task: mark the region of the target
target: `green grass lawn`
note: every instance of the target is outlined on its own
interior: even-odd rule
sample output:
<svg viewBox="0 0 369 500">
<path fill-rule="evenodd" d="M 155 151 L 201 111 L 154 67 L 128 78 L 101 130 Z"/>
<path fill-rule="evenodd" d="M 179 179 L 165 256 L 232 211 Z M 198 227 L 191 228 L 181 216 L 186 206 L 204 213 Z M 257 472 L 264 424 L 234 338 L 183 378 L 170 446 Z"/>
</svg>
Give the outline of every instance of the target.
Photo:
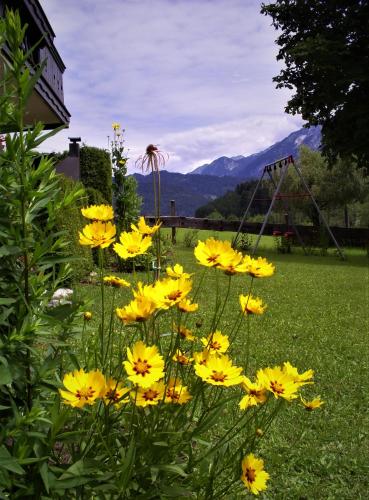
<svg viewBox="0 0 369 500">
<path fill-rule="evenodd" d="M 315 372 L 315 385 L 305 387 L 304 393 L 308 398 L 320 394 L 326 405 L 313 412 L 307 412 L 298 404 L 288 405 L 275 421 L 269 433 L 261 440 L 259 453 L 265 459 L 265 466 L 271 477 L 268 489 L 262 498 L 279 499 L 363 499 L 368 497 L 369 485 L 369 284 L 368 258 L 362 250 L 347 250 L 348 261 L 340 261 L 332 250 L 325 256 L 304 256 L 299 250 L 289 255 L 279 254 L 274 251 L 272 238 L 264 237 L 258 254 L 266 257 L 276 265 L 275 277 L 254 280 L 253 294 L 261 297 L 269 306 L 264 316 L 251 318 L 251 356 L 248 374 L 253 376 L 258 367 L 273 366 L 288 360 L 301 371 L 312 367 Z M 189 327 L 201 318 L 203 322 L 199 336 L 208 330 L 214 305 L 214 291 L 216 287 L 216 271 L 209 270 L 198 298 L 200 309 L 190 317 Z M 232 277 L 231 293 L 219 328 L 224 334 L 230 329 L 239 310 L 238 295 L 247 292 L 250 281 L 247 276 Z M 186 248 L 181 244 L 184 231 L 178 231 L 178 245 L 174 249 L 171 261 L 182 263 L 188 272 L 195 272 L 195 289 L 203 268 L 196 264 L 192 249 Z M 94 303 L 90 308 L 99 316 L 99 287 L 91 285 L 79 285 L 77 290 Z M 241 329 L 231 356 L 237 360 L 243 359 L 246 322 Z M 125 305 L 132 295 L 129 290 L 118 291 L 118 305 Z M 219 287 L 225 291 L 228 278 L 219 272 Z M 232 233 L 217 233 L 219 238 L 229 238 Z M 199 236 L 202 240 L 212 234 L 200 231 Z M 135 279 L 145 279 L 145 274 L 138 274 Z M 98 325 L 92 321 L 89 326 L 92 330 Z M 123 276 L 132 282 L 132 275 Z"/>
</svg>

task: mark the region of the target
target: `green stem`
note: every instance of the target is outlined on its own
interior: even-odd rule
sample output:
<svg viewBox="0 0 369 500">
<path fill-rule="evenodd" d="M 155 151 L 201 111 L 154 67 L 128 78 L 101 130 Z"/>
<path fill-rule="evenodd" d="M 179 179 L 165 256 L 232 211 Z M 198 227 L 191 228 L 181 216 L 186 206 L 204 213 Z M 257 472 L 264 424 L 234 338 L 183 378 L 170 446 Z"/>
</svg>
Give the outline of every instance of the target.
<svg viewBox="0 0 369 500">
<path fill-rule="evenodd" d="M 100 273 L 100 280 L 101 302 L 101 314 L 100 337 L 100 349 L 101 367 L 104 372 L 104 340 L 105 318 L 105 287 L 103 277 L 104 279 L 104 268 L 103 255 L 103 251 L 100 247 L 98 250 L 99 267 Z"/>
<path fill-rule="evenodd" d="M 110 318 L 109 327 L 108 338 L 103 366 L 105 367 L 105 365 L 108 360 L 107 360 L 109 352 L 110 343 L 111 343 L 112 332 L 114 321 L 114 314 L 115 294 L 116 291 L 115 286 L 113 289 L 112 302 Z M 112 355 L 112 349 L 110 353 L 111 354 L 109 362 L 109 372 L 111 375 Z M 113 346 L 113 342 L 111 345 Z"/>
<path fill-rule="evenodd" d="M 222 307 L 219 314 L 218 319 L 217 318 L 214 326 L 214 330 L 216 330 L 219 323 L 221 319 L 224 312 L 225 307 L 227 303 L 230 291 L 230 290 L 232 275 L 229 275 L 228 278 L 228 284 L 227 289 L 223 303 Z"/>
</svg>

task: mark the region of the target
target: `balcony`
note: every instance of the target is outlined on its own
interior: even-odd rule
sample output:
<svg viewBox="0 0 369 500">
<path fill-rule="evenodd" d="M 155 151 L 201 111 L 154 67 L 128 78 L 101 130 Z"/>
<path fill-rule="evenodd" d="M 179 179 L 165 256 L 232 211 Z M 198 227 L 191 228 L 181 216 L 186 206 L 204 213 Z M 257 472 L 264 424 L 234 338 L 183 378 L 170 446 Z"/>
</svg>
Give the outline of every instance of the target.
<svg viewBox="0 0 369 500">
<path fill-rule="evenodd" d="M 34 66 L 44 61 L 45 65 L 43 72 L 37 83 L 29 101 L 25 118 L 27 126 L 39 121 L 44 123 L 46 129 L 51 129 L 63 125 L 69 125 L 70 114 L 64 104 L 63 82 L 64 64 L 54 45 L 55 34 L 38 0 L 0 0 L 0 17 L 4 16 L 6 7 L 14 10 L 18 10 L 23 24 L 28 25 L 24 42 L 24 50 L 29 49 L 41 40 L 33 54 L 30 66 Z M 6 48 L 3 50 L 6 57 Z M 0 68 L 0 76 L 3 69 Z"/>
</svg>

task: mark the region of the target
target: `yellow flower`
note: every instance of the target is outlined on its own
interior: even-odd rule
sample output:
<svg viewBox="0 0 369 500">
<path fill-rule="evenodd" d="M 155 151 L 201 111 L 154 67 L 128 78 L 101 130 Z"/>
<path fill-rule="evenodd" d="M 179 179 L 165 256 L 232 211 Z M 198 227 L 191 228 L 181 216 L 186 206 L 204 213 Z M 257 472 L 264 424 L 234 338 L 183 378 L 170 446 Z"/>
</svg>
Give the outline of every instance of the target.
<svg viewBox="0 0 369 500">
<path fill-rule="evenodd" d="M 248 393 L 240 400 L 239 405 L 240 409 L 245 410 L 250 407 L 266 402 L 266 391 L 265 387 L 261 384 L 257 382 L 254 383 L 249 379 L 245 375 L 241 384 L 242 388 Z"/>
<path fill-rule="evenodd" d="M 92 313 L 88 311 L 86 311 L 83 316 L 85 321 L 90 321 L 92 318 Z"/>
<path fill-rule="evenodd" d="M 108 221 L 114 219 L 114 214 L 112 206 L 103 204 L 101 205 L 92 205 L 88 207 L 80 209 L 83 216 L 89 219 L 103 221 Z"/>
<path fill-rule="evenodd" d="M 182 278 L 188 279 L 194 274 L 185 273 L 183 268 L 180 264 L 176 264 L 172 267 L 168 267 L 166 268 L 166 272 L 169 277 L 174 278 L 174 279 L 184 277 Z"/>
<path fill-rule="evenodd" d="M 156 303 L 147 297 L 137 297 L 129 303 L 129 304 L 122 308 L 116 308 L 116 313 L 119 319 L 120 319 L 126 324 L 134 322 L 143 322 L 150 318 L 156 309 Z"/>
<path fill-rule="evenodd" d="M 242 470 L 241 479 L 242 481 L 250 492 L 256 495 L 258 495 L 260 491 L 266 490 L 267 488 L 266 483 L 269 478 L 269 474 L 264 470 L 264 463 L 262 459 L 256 458 L 252 453 L 242 459 Z"/>
<path fill-rule="evenodd" d="M 208 360 L 212 355 L 209 350 L 205 349 L 204 350 L 200 352 L 196 352 L 192 355 L 194 355 L 195 364 L 196 363 L 200 365 L 206 365 L 206 364 Z"/>
<path fill-rule="evenodd" d="M 109 378 L 106 382 L 105 390 L 104 391 L 104 396 L 103 396 L 105 404 L 114 404 L 117 408 L 123 404 L 128 402 L 130 400 L 127 398 L 122 398 L 129 393 L 130 389 L 123 386 L 119 381 L 119 383 L 115 380 L 113 378 Z"/>
<path fill-rule="evenodd" d="M 183 386 L 179 379 L 170 379 L 169 383 L 166 389 L 165 400 L 166 403 L 184 404 L 188 402 L 192 397 L 188 391 L 187 386 Z"/>
<path fill-rule="evenodd" d="M 193 334 L 191 330 L 182 325 L 177 325 L 176 328 L 177 331 L 182 338 L 189 341 L 193 341 L 195 340 L 195 336 Z"/>
<path fill-rule="evenodd" d="M 155 382 L 164 377 L 164 361 L 156 346 L 147 346 L 141 341 L 139 341 L 134 344 L 132 352 L 129 347 L 127 350 L 128 361 L 122 362 L 128 375 L 128 379 L 141 387 L 146 388 L 150 387 Z"/>
<path fill-rule="evenodd" d="M 137 290 L 133 290 L 133 294 L 135 298 L 148 298 L 152 300 L 153 302 L 157 302 L 155 298 L 155 293 L 154 286 L 152 285 L 145 285 L 141 282 L 138 282 L 137 286 Z"/>
<path fill-rule="evenodd" d="M 149 236 L 142 236 L 142 234 L 138 232 L 132 231 L 134 232 L 122 232 L 119 237 L 120 243 L 115 243 L 114 250 L 122 259 L 126 259 L 134 257 L 145 253 L 152 243 L 152 238 Z"/>
<path fill-rule="evenodd" d="M 244 261 L 247 266 L 247 273 L 252 276 L 258 278 L 264 277 L 268 277 L 273 275 L 275 271 L 274 265 L 268 262 L 265 258 L 259 257 L 255 259 L 249 256 L 245 256 Z"/>
<path fill-rule="evenodd" d="M 309 380 L 313 378 L 314 372 L 312 369 L 310 369 L 306 371 L 301 374 L 299 374 L 297 368 L 293 367 L 289 362 L 284 362 L 283 369 L 284 372 L 291 376 L 291 377 L 297 384 L 302 385 L 312 383 L 314 383 Z"/>
<path fill-rule="evenodd" d="M 167 309 L 177 304 L 183 300 L 188 294 L 192 288 L 192 281 L 187 280 L 182 277 L 178 279 L 166 278 L 155 283 L 154 287 L 156 299 L 159 307 L 163 309 Z"/>
<path fill-rule="evenodd" d="M 278 366 L 272 368 L 267 368 L 258 370 L 257 375 L 257 382 L 265 387 L 269 391 L 273 393 L 276 398 L 280 397 L 285 399 L 289 401 L 297 397 L 297 392 L 301 384 L 296 384 L 294 377 L 293 377 Z"/>
<path fill-rule="evenodd" d="M 200 264 L 209 267 L 215 267 L 219 265 L 219 259 L 222 255 L 224 259 L 228 255 L 233 255 L 234 252 L 229 241 L 224 241 L 216 240 L 213 238 L 208 238 L 205 242 L 199 241 L 197 245 L 194 250 L 194 254 Z"/>
<path fill-rule="evenodd" d="M 212 355 L 207 359 L 205 364 L 196 363 L 194 367 L 195 368 L 195 372 L 201 379 L 210 384 L 214 385 L 225 386 L 227 387 L 240 384 L 244 378 L 241 375 L 242 369 L 241 367 L 233 366 L 231 360 L 225 355 L 220 355 L 216 356 Z"/>
<path fill-rule="evenodd" d="M 225 353 L 229 347 L 229 343 L 228 336 L 223 334 L 218 330 L 206 337 L 201 339 L 202 344 L 209 350 L 214 353 Z"/>
<path fill-rule="evenodd" d="M 90 405 L 94 404 L 95 400 L 103 395 L 105 390 L 105 379 L 103 375 L 99 370 L 89 372 L 85 372 L 82 368 L 66 374 L 63 379 L 63 385 L 68 390 L 58 389 L 65 403 L 73 407 L 83 408 L 86 404 Z"/>
<path fill-rule="evenodd" d="M 87 225 L 83 228 L 82 232 L 83 233 L 79 232 L 79 243 L 82 245 L 87 245 L 93 248 L 97 247 L 104 248 L 108 247 L 114 241 L 116 233 L 116 229 L 114 225 L 110 222 L 105 222 L 97 221 Z"/>
<path fill-rule="evenodd" d="M 228 252 L 223 254 L 219 256 L 218 261 L 218 268 L 224 271 L 228 275 L 233 275 L 247 272 L 247 264 L 245 261 L 242 253 L 232 249 L 232 252 Z"/>
<path fill-rule="evenodd" d="M 253 314 L 259 315 L 263 314 L 267 306 L 263 303 L 261 299 L 257 297 L 253 297 L 253 296 L 249 294 L 248 295 L 244 295 L 240 294 L 239 299 L 242 311 L 244 315 Z"/>
<path fill-rule="evenodd" d="M 120 130 L 120 124 L 116 122 L 112 123 L 112 128 L 115 132 L 116 131 Z"/>
<path fill-rule="evenodd" d="M 175 361 L 182 365 L 186 366 L 191 364 L 193 360 L 193 358 L 187 356 L 178 349 L 177 350 L 175 354 L 172 358 Z"/>
<path fill-rule="evenodd" d="M 151 235 L 155 234 L 162 224 L 162 223 L 158 221 L 155 225 L 151 227 L 146 224 L 144 217 L 140 216 L 137 226 L 135 224 L 131 224 L 131 227 L 132 231 L 137 232 L 145 236 Z"/>
<path fill-rule="evenodd" d="M 324 403 L 325 402 L 321 400 L 320 396 L 318 396 L 312 400 L 311 401 L 307 401 L 305 400 L 300 396 L 301 401 L 307 411 L 312 411 L 316 409 L 321 407 Z"/>
<path fill-rule="evenodd" d="M 159 402 L 163 400 L 164 396 L 165 387 L 164 382 L 160 381 L 153 384 L 146 388 L 139 387 L 136 391 L 131 391 L 131 397 L 134 401 L 137 406 L 144 407 L 153 405 L 157 405 Z"/>
<path fill-rule="evenodd" d="M 197 303 L 193 303 L 188 299 L 182 299 L 177 305 L 178 309 L 182 312 L 193 312 L 197 310 L 198 309 L 198 305 Z"/>
<path fill-rule="evenodd" d="M 103 280 L 105 284 L 110 285 L 117 288 L 124 287 L 129 287 L 130 285 L 130 283 L 123 279 L 115 276 L 107 276 L 103 278 Z"/>
</svg>

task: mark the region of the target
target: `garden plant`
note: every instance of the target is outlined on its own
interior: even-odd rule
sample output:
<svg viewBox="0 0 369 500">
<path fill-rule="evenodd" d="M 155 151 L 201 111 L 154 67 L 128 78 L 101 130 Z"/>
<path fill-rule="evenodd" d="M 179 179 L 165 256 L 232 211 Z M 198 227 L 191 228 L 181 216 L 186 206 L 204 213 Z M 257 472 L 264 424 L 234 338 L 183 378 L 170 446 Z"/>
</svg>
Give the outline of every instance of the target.
<svg viewBox="0 0 369 500">
<path fill-rule="evenodd" d="M 275 367 L 263 366 L 252 372 L 250 368 L 252 327 L 263 314 L 274 314 L 255 292 L 259 280 L 272 280 L 276 267 L 264 258 L 254 258 L 233 249 L 230 242 L 209 238 L 196 244 L 194 252 L 200 271 L 195 277 L 176 262 L 154 280 L 140 281 L 135 272 L 125 279 L 107 273 L 103 263 L 111 247 L 122 260 L 131 259 L 148 251 L 161 224 L 149 227 L 142 218 L 128 230 L 117 233 L 112 205 L 84 206 L 81 211 L 87 222 L 79 231 L 79 244 L 97 250 L 99 259 L 99 304 L 92 304 L 90 312 L 74 293 L 61 293 L 55 303 L 55 291 L 64 285 L 69 276 L 71 256 L 65 254 L 68 235 L 55 231 L 57 216 L 84 194 L 74 189 L 63 195 L 52 161 L 34 151 L 52 133 L 43 133 L 41 123 L 29 128 L 24 125 L 26 102 L 43 68 L 27 69 L 28 55 L 20 49 L 24 32 L 17 14 L 9 13 L 0 24 L 0 41 L 8 44 L 12 63 L 6 62 L 1 124 L 14 133 L 6 135 L 6 149 L 0 154 L 1 196 L 0 236 L 1 240 L 0 383 L 0 498 L 143 498 L 230 498 L 263 492 L 268 486 L 268 469 L 258 451 L 260 441 L 267 437 L 270 426 L 285 405 L 301 403 L 301 407 L 312 411 L 323 404 L 318 396 L 309 402 L 300 395 L 304 387 L 313 383 L 313 370 L 301 372 L 285 359 Z M 238 312 L 231 325 L 223 323 L 224 311 L 234 302 L 238 303 Z M 206 292 L 210 297 L 205 310 L 201 310 L 200 292 L 210 280 L 216 285 Z M 244 291 L 235 297 L 232 292 L 234 280 L 242 280 Z M 98 329 L 90 328 L 90 320 L 99 309 Z M 106 300 L 107 286 L 113 289 L 113 298 L 108 308 Z M 227 286 L 221 286 L 220 275 L 226 275 Z M 198 312 L 206 316 L 206 321 L 196 320 Z M 129 287 L 132 291 L 131 301 L 125 300 Z"/>
</svg>

